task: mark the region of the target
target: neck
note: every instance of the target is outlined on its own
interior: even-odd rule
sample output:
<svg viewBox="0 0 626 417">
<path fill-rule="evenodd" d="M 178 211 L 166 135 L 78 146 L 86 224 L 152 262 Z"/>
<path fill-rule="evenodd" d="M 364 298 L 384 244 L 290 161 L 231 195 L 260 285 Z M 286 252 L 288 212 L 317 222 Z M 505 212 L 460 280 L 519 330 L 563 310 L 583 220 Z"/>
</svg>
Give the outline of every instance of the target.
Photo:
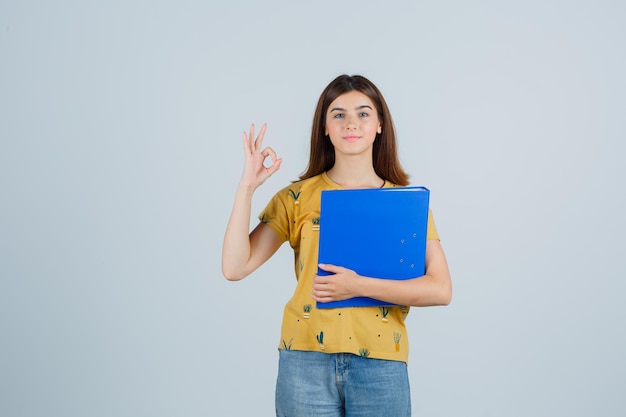
<svg viewBox="0 0 626 417">
<path fill-rule="evenodd" d="M 334 165 L 327 173 L 328 177 L 334 182 L 347 189 L 366 188 L 378 188 L 383 186 L 385 181 L 377 175 L 371 162 L 367 164 L 359 163 L 351 163 L 351 161 L 337 160 Z"/>
</svg>

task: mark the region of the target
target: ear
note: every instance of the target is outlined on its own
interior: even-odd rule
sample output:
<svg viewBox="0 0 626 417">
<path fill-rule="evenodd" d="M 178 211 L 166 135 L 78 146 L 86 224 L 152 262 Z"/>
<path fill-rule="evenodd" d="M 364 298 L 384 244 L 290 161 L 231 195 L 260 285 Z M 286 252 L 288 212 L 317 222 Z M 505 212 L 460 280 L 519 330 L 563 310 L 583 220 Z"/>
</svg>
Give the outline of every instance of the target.
<svg viewBox="0 0 626 417">
<path fill-rule="evenodd" d="M 380 134 L 382 133 L 382 126 L 380 123 L 377 129 L 377 133 Z"/>
</svg>

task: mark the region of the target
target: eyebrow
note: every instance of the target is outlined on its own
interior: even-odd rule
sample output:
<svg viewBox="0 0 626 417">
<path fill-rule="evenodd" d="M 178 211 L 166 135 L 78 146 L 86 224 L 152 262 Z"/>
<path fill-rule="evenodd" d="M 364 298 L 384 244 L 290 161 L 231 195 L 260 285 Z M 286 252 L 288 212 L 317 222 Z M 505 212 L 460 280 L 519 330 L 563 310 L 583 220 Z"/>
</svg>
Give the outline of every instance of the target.
<svg viewBox="0 0 626 417">
<path fill-rule="evenodd" d="M 357 107 L 356 106 L 355 110 L 359 110 L 362 109 L 367 108 L 373 111 L 372 107 L 368 105 L 362 105 Z M 336 107 L 332 109 L 328 112 L 339 111 L 345 111 L 345 109 L 343 108 Z"/>
</svg>

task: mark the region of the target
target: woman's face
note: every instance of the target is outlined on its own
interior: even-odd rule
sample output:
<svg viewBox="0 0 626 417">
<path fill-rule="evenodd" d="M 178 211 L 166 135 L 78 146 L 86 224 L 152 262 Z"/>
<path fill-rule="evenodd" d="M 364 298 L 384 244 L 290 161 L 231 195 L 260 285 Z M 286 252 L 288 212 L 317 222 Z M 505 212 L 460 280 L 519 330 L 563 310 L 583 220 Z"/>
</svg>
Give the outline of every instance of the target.
<svg viewBox="0 0 626 417">
<path fill-rule="evenodd" d="M 376 134 L 381 132 L 382 126 L 375 107 L 371 100 L 363 93 L 356 91 L 350 91 L 336 98 L 327 109 L 325 132 L 329 137 L 335 149 L 336 156 L 344 155 L 359 155 L 365 153 L 371 154 Z"/>
</svg>

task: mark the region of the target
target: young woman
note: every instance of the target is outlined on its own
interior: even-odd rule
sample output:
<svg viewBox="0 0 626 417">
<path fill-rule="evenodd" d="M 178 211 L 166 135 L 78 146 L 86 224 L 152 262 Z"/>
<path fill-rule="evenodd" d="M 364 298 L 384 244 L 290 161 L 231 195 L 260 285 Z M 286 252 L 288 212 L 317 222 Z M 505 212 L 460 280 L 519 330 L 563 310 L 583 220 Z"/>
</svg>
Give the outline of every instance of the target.
<svg viewBox="0 0 626 417">
<path fill-rule="evenodd" d="M 392 280 L 364 277 L 339 265 L 318 265 L 333 275 L 316 276 L 321 191 L 329 189 L 352 189 L 403 186 L 408 185 L 408 176 L 399 163 L 393 124 L 387 104 L 377 87 L 363 76 L 340 75 L 326 87 L 319 98 L 313 121 L 309 165 L 300 179 L 277 192 L 259 216 L 260 223 L 250 232 L 251 203 L 255 189 L 279 169 L 282 161 L 271 148 L 261 145 L 267 128 L 264 124 L 256 138 L 254 124 L 243 135 L 245 162 L 242 178 L 237 188 L 233 209 L 225 234 L 221 268 L 227 280 L 240 280 L 250 274 L 273 255 L 283 242 L 288 241 L 294 250 L 297 285 L 293 297 L 287 302 L 283 316 L 276 395 L 276 416 L 410 416 L 410 394 L 407 369 L 408 344 L 404 320 L 411 306 L 447 305 L 451 300 L 452 287 L 447 263 L 432 217 L 429 212 L 424 276 L 406 280 Z M 357 307 L 317 309 L 315 303 L 348 299 L 357 296 L 370 297 L 398 305 L 394 307 Z M 272 166 L 263 165 L 267 158 L 271 159 Z"/>
</svg>

